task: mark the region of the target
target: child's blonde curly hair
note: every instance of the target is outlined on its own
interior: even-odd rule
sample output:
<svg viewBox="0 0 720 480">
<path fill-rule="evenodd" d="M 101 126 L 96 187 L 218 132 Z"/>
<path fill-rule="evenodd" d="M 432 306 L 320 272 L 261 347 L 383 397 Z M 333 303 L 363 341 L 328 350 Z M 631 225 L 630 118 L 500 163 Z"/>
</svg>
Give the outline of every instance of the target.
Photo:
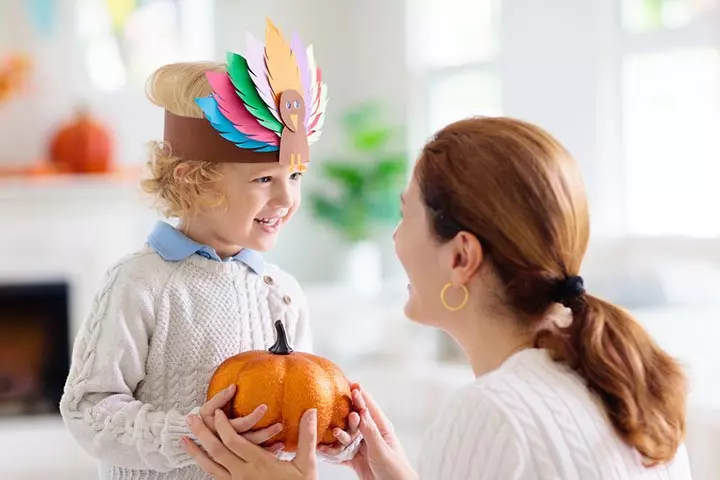
<svg viewBox="0 0 720 480">
<path fill-rule="evenodd" d="M 197 213 L 200 206 L 215 207 L 223 203 L 225 197 L 212 185 L 222 178 L 222 164 L 202 161 L 187 160 L 172 156 L 172 146 L 166 142 L 156 141 L 150 143 L 150 158 L 146 165 L 149 171 L 148 175 L 141 183 L 142 189 L 153 197 L 156 205 L 164 216 L 181 218 Z M 168 64 L 158 69 L 150 77 L 146 85 L 146 94 L 150 101 L 175 115 L 196 118 L 203 118 L 203 112 L 195 102 L 196 98 L 210 95 L 211 88 L 205 76 L 206 71 L 225 72 L 225 66 L 219 63 L 205 62 Z M 182 164 L 183 174 L 178 176 L 178 169 Z"/>
</svg>

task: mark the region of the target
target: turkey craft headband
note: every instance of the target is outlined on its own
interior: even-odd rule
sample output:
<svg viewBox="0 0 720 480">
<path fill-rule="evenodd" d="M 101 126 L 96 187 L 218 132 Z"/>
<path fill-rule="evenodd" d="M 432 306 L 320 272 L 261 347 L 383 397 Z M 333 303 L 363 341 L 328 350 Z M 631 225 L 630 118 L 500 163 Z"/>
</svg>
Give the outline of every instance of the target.
<svg viewBox="0 0 720 480">
<path fill-rule="evenodd" d="M 327 101 L 327 89 L 321 78 L 321 70 L 316 67 L 312 45 L 305 49 L 297 35 L 288 43 L 274 24 L 268 18 L 264 45 L 250 34 L 247 34 L 247 49 L 245 57 L 231 52 L 227 52 L 227 72 L 206 72 L 213 94 L 195 100 L 203 111 L 205 119 L 177 116 L 165 110 L 164 140 L 172 147 L 173 155 L 183 158 L 211 162 L 258 163 L 278 162 L 289 166 L 290 170 L 305 170 L 305 163 L 309 162 L 309 146 L 319 138 L 324 121 Z"/>
</svg>

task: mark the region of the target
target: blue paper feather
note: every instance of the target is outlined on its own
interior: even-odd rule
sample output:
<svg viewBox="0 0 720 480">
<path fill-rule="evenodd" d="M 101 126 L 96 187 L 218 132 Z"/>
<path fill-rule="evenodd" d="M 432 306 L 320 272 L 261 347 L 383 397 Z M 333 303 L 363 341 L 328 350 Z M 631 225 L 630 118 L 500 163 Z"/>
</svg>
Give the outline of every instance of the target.
<svg viewBox="0 0 720 480">
<path fill-rule="evenodd" d="M 212 96 L 195 99 L 196 103 L 203 111 L 206 118 L 219 133 L 222 137 L 231 142 L 240 148 L 247 149 L 259 152 L 274 152 L 279 150 L 278 146 L 265 143 L 250 138 L 236 128 L 221 112 L 215 99 Z"/>
</svg>

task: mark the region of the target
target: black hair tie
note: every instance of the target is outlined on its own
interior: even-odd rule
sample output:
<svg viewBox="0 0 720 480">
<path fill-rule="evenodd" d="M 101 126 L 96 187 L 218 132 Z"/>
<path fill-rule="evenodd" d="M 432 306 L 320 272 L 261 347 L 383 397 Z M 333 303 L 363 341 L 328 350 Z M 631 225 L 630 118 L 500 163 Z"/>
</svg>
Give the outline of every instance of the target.
<svg viewBox="0 0 720 480">
<path fill-rule="evenodd" d="M 557 291 L 555 296 L 554 301 L 560 303 L 566 307 L 569 307 L 574 301 L 585 293 L 584 283 L 581 276 L 570 276 L 559 282 Z"/>
</svg>

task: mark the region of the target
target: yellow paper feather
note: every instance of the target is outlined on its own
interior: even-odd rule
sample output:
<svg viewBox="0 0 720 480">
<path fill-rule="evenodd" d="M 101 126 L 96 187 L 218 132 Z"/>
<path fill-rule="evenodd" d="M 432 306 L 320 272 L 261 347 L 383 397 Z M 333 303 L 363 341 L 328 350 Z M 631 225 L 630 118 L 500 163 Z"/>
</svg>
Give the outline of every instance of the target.
<svg viewBox="0 0 720 480">
<path fill-rule="evenodd" d="M 302 93 L 301 79 L 300 74 L 295 56 L 291 49 L 290 45 L 284 38 L 280 31 L 268 18 L 267 20 L 265 50 L 265 58 L 269 82 L 277 103 L 282 92 L 288 90 L 295 90 Z"/>
</svg>

